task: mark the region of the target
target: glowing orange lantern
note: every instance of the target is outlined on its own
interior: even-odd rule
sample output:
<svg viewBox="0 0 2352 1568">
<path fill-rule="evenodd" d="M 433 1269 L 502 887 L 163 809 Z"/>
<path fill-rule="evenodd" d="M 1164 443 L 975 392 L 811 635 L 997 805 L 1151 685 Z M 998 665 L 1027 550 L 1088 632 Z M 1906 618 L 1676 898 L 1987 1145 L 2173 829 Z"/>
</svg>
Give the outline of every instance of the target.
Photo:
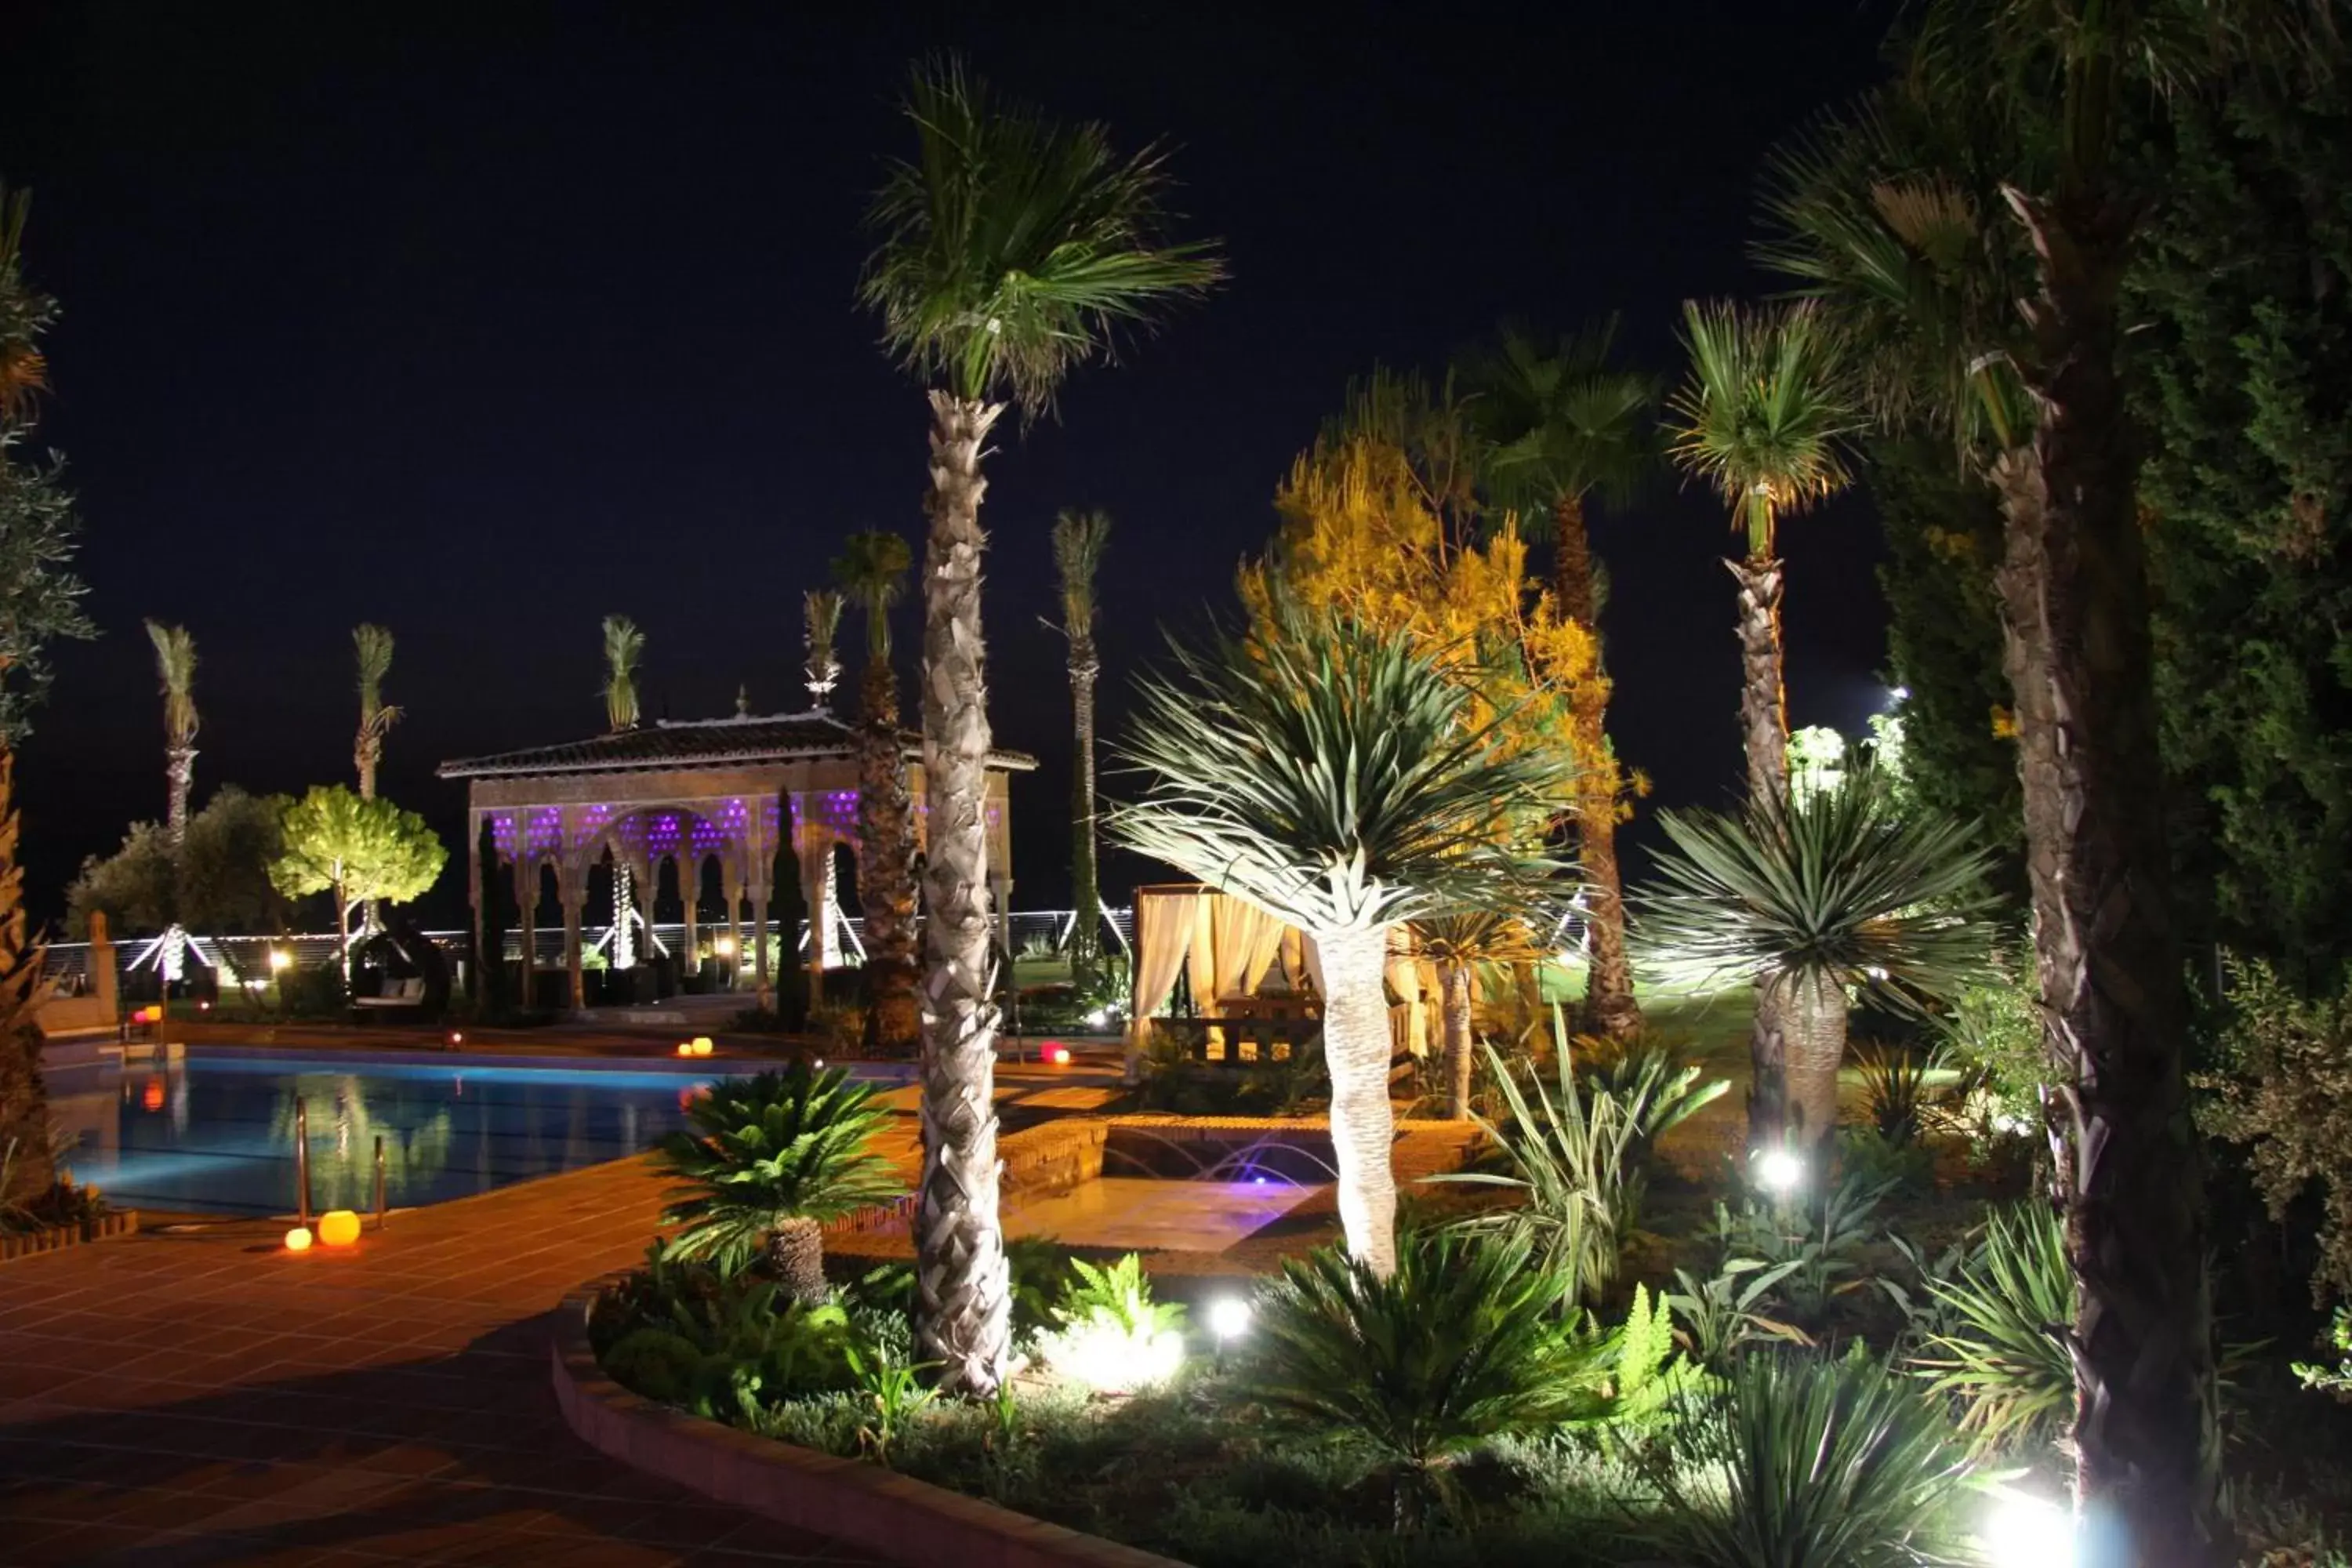
<svg viewBox="0 0 2352 1568">
<path fill-rule="evenodd" d="M 333 1210 L 320 1216 L 318 1228 L 318 1237 L 323 1245 L 332 1247 L 345 1247 L 355 1243 L 361 1233 L 361 1223 L 357 1215 L 352 1210 Z"/>
<path fill-rule="evenodd" d="M 310 1249 L 313 1240 L 312 1231 L 306 1227 L 298 1226 L 289 1229 L 284 1237 L 286 1249 L 292 1252 L 302 1252 Z"/>
<path fill-rule="evenodd" d="M 682 1058 L 691 1057 L 695 1054 L 693 1046 L 690 1041 L 681 1041 L 677 1047 L 677 1055 Z"/>
<path fill-rule="evenodd" d="M 699 1057 L 706 1057 L 712 1054 L 714 1047 L 712 1039 L 708 1037 L 697 1037 L 691 1042 L 693 1055 Z"/>
<path fill-rule="evenodd" d="M 142 1104 L 145 1110 L 151 1112 L 160 1110 L 164 1104 L 165 1095 L 164 1082 L 161 1077 L 151 1076 L 146 1081 L 142 1092 Z"/>
</svg>

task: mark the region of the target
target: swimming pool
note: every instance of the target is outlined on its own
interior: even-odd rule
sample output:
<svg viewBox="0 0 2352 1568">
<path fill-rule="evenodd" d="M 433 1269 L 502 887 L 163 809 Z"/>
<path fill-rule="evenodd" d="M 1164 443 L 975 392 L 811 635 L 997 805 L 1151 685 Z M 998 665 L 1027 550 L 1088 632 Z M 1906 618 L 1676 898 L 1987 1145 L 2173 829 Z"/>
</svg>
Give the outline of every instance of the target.
<svg viewBox="0 0 2352 1568">
<path fill-rule="evenodd" d="M 374 1140 L 383 1140 L 387 1203 L 394 1208 L 431 1204 L 638 1152 L 684 1123 L 683 1105 L 716 1074 L 614 1068 L 588 1063 L 483 1064 L 461 1059 L 429 1063 L 292 1056 L 287 1053 L 200 1047 L 146 1059 L 48 1068 L 52 1118 L 78 1140 L 68 1158 L 76 1181 L 100 1188 L 118 1205 L 163 1211 L 256 1215 L 290 1213 L 294 1207 L 293 1127 L 298 1096 L 307 1108 L 312 1209 L 372 1207 Z"/>
</svg>

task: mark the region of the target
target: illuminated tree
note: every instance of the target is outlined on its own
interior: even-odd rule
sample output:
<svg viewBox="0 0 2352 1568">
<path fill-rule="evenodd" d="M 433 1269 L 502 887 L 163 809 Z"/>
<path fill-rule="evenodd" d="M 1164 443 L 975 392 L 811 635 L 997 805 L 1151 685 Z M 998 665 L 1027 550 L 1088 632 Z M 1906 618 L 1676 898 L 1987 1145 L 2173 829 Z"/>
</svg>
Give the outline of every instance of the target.
<svg viewBox="0 0 2352 1568">
<path fill-rule="evenodd" d="M 300 799 L 284 804 L 280 816 L 283 851 L 270 867 L 271 881 L 289 898 L 330 891 L 335 905 L 340 954 L 347 983 L 350 970 L 350 911 L 356 903 L 372 900 L 398 904 L 419 897 L 433 885 L 446 860 L 446 850 L 420 815 L 402 810 L 380 797 L 368 800 L 341 786 L 314 786 Z"/>
<path fill-rule="evenodd" d="M 166 838 L 176 867 L 184 844 L 200 718 L 193 696 L 193 679 L 198 661 L 193 639 L 184 626 L 166 626 L 150 618 L 144 626 L 153 647 L 163 702 L 167 770 Z M 161 970 L 166 984 L 178 982 L 182 974 L 185 942 L 185 929 L 175 916 L 163 933 Z"/>
<path fill-rule="evenodd" d="M 1073 920 L 1069 947 L 1072 978 L 1080 995 L 1091 990 L 1100 949 L 1101 917 L 1097 869 L 1095 684 L 1100 668 L 1094 636 L 1095 579 L 1110 530 L 1109 516 L 1100 511 L 1065 510 L 1058 515 L 1053 532 L 1053 546 L 1060 584 L 1074 717 L 1072 837 Z"/>
<path fill-rule="evenodd" d="M 860 679 L 858 750 L 860 864 L 857 882 L 865 921 L 868 1044 L 896 1051 L 913 1049 L 920 1041 L 920 1018 L 916 994 L 916 893 L 913 878 L 913 815 L 906 776 L 888 614 L 903 592 L 913 553 L 897 532 L 873 531 L 852 534 L 832 566 L 835 582 L 865 620 L 866 659 Z"/>
<path fill-rule="evenodd" d="M 363 798 L 374 798 L 377 770 L 388 730 L 402 715 L 402 709 L 383 702 L 382 686 L 394 655 L 394 637 L 388 630 L 379 626 L 362 624 L 352 631 L 356 658 L 360 719 L 354 744 L 354 760 L 360 793 Z"/>
<path fill-rule="evenodd" d="M 1010 398 L 1032 417 L 1049 411 L 1065 377 L 1087 363 L 1108 357 L 1120 330 L 1145 328 L 1166 305 L 1207 290 L 1223 273 L 1212 246 L 1164 242 L 1166 157 L 1156 146 L 1121 157 L 1099 124 L 1063 126 L 994 98 L 950 58 L 917 67 L 903 108 L 919 140 L 916 157 L 895 163 L 869 212 L 877 243 L 862 277 L 861 299 L 881 317 L 885 342 L 902 366 L 926 384 L 930 408 L 929 538 L 924 573 L 924 762 L 928 799 L 922 1176 L 914 1224 L 919 1252 L 917 1309 L 921 1354 L 939 1363 L 947 1388 L 985 1396 L 1003 1380 L 1010 1352 L 1009 1288 L 999 1215 L 992 1080 L 996 1018 L 986 871 L 985 777 L 989 748 L 981 610 L 981 450 Z"/>
</svg>

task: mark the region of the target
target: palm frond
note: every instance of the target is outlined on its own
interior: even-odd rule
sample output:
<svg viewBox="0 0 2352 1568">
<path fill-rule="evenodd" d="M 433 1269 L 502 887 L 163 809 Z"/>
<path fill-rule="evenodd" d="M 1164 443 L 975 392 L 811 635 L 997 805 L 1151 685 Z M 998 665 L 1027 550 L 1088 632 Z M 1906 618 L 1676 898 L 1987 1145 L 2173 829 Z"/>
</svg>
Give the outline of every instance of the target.
<svg viewBox="0 0 2352 1568">
<path fill-rule="evenodd" d="M 1691 362 L 1686 380 L 1669 400 L 1669 450 L 1687 474 L 1712 485 L 1733 510 L 1733 526 L 1749 532 L 1751 554 L 1769 556 L 1777 520 L 1817 503 L 1843 488 L 1850 479 L 1841 445 L 1864 424 L 1847 384 L 1842 346 L 1828 319 L 1813 300 L 1752 308 L 1727 301 L 1685 302 L 1682 339 Z"/>
<path fill-rule="evenodd" d="M 1505 324 L 1496 342 L 1465 357 L 1458 370 L 1472 427 L 1482 439 L 1485 485 L 1496 504 L 1519 513 L 1522 531 L 1538 540 L 1548 537 L 1555 503 L 1595 492 L 1618 502 L 1631 497 L 1656 461 L 1653 412 L 1662 391 L 1654 376 L 1612 365 L 1617 322 L 1612 316 L 1563 337 L 1549 350 L 1521 325 Z"/>
<path fill-rule="evenodd" d="M 634 675 L 646 641 L 644 635 L 627 616 L 608 614 L 601 624 L 607 679 L 603 692 L 607 709 L 608 725 L 615 731 L 635 727 L 639 718 L 639 707 Z"/>
<path fill-rule="evenodd" d="M 843 553 L 833 561 L 831 569 L 835 583 L 865 617 L 869 658 L 887 660 L 891 648 L 888 612 L 903 595 L 907 574 L 913 565 L 912 551 L 903 536 L 889 531 L 866 531 L 851 534 L 844 542 Z"/>
<path fill-rule="evenodd" d="M 804 661 L 805 680 L 813 698 L 822 703 L 839 679 L 841 668 L 834 651 L 845 603 L 844 595 L 835 589 L 809 590 L 803 594 Z"/>
<path fill-rule="evenodd" d="M 1091 636 L 1095 602 L 1095 578 L 1107 545 L 1111 524 L 1108 514 L 1100 510 L 1065 510 L 1058 514 L 1052 533 L 1053 551 L 1058 574 L 1064 612 L 1064 632 L 1075 639 Z"/>
<path fill-rule="evenodd" d="M 1559 866 L 1542 849 L 1542 826 L 1570 784 L 1574 761 L 1564 752 L 1501 750 L 1497 733 L 1509 713 L 1475 729 L 1465 721 L 1469 698 L 1462 684 L 1402 638 L 1387 638 L 1339 611 L 1308 611 L 1277 601 L 1269 634 L 1254 644 L 1223 637 L 1203 651 L 1175 647 L 1176 672 L 1142 679 L 1136 722 L 1118 755 L 1150 782 L 1147 796 L 1111 813 L 1107 826 L 1116 839 L 1309 931 L 1363 930 L 1458 909 L 1519 907 Z"/>
<path fill-rule="evenodd" d="M 1758 974 L 1824 979 L 1841 986 L 1869 989 L 1897 1006 L 1916 1010 L 1928 1001 L 1948 999 L 1989 974 L 1995 929 L 1989 917 L 1994 901 L 1983 880 L 1992 860 L 1975 826 L 1923 808 L 1906 810 L 1879 770 L 1868 764 L 1850 769 L 1837 784 L 1785 803 L 1767 798 L 1734 815 L 1706 811 L 1665 812 L 1659 819 L 1675 849 L 1658 861 L 1657 880 L 1634 899 L 1636 948 L 1652 975 L 1673 984 L 1705 985 Z"/>
<path fill-rule="evenodd" d="M 165 728 L 172 745 L 182 747 L 191 744 L 198 732 L 200 719 L 193 696 L 193 684 L 198 660 L 192 636 L 184 626 L 165 626 L 150 618 L 144 624 L 155 654 L 162 694 L 164 699 Z"/>
<path fill-rule="evenodd" d="M 913 71 L 903 109 L 918 132 L 917 155 L 893 163 L 867 214 L 877 241 L 860 283 L 860 298 L 881 320 L 884 342 L 909 372 L 971 399 L 1008 395 L 1031 417 L 1051 410 L 1057 387 L 1071 370 L 1114 353 L 1121 331 L 1149 328 L 1168 304 L 1203 293 L 1225 274 L 1213 242 L 1170 243 L 1160 237 L 1168 218 L 1166 151 L 1156 145 L 1122 157 L 1100 124 L 1060 125 L 1026 107 L 999 100 L 954 58 L 924 61 Z"/>
<path fill-rule="evenodd" d="M 379 738 L 401 714 L 401 709 L 383 702 L 382 685 L 394 657 L 394 636 L 385 628 L 370 623 L 355 626 L 352 634 L 355 652 L 362 731 Z"/>
</svg>

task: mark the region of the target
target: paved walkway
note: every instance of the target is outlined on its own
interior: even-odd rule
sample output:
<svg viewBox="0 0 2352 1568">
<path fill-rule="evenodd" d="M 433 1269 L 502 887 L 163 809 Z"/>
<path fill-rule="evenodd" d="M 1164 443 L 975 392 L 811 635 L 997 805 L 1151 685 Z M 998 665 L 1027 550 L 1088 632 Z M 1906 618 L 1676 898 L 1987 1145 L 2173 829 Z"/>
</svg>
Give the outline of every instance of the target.
<svg viewBox="0 0 2352 1568">
<path fill-rule="evenodd" d="M 854 1563 L 871 1560 L 633 1472 L 584 1447 L 564 1428 L 550 1389 L 545 1313 L 568 1288 L 639 1258 L 653 1226 L 660 1184 L 641 1163 L 630 1160 L 404 1215 L 347 1253 L 286 1254 L 273 1227 L 240 1225 L 185 1237 L 145 1236 L 0 1266 L 0 1563 L 151 1565 L 441 1563 L 573 1568 L 654 1568 L 654 1564 Z"/>
</svg>

